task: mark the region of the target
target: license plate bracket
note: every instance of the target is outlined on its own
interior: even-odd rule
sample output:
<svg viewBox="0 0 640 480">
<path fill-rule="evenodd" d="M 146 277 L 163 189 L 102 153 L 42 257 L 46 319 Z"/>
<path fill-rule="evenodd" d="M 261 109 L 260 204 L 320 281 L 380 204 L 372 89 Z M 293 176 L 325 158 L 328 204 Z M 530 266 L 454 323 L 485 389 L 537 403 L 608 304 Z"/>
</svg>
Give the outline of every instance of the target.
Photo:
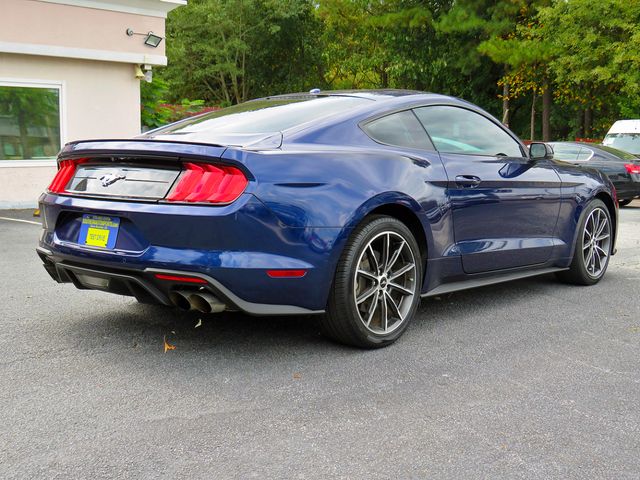
<svg viewBox="0 0 640 480">
<path fill-rule="evenodd" d="M 116 217 L 101 216 L 99 215 L 84 214 L 82 218 L 82 222 L 79 234 L 78 243 L 88 246 L 106 249 L 114 249 L 116 242 L 120 224 L 120 219 Z"/>
</svg>

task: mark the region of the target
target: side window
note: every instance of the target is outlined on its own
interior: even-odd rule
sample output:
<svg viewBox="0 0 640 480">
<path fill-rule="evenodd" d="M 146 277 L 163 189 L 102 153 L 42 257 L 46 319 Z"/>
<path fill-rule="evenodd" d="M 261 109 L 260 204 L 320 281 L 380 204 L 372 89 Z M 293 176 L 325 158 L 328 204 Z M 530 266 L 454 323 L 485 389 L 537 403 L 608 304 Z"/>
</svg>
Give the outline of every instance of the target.
<svg viewBox="0 0 640 480">
<path fill-rule="evenodd" d="M 502 128 L 481 115 L 463 108 L 448 106 L 429 106 L 415 109 L 415 113 L 426 129 L 438 151 L 445 153 L 470 154 L 491 156 L 504 155 L 510 157 L 523 157 L 520 145 Z"/>
<path fill-rule="evenodd" d="M 551 145 L 554 151 L 554 159 L 570 162 L 574 162 L 578 160 L 578 156 L 581 150 L 580 146 L 568 144 L 559 144 L 555 143 Z"/>
<path fill-rule="evenodd" d="M 412 111 L 402 111 L 379 118 L 368 123 L 362 127 L 366 134 L 374 140 L 380 143 L 397 146 L 433 150 L 434 148 L 429 139 L 424 129 Z"/>
<path fill-rule="evenodd" d="M 583 146 L 577 156 L 578 161 L 587 161 L 589 160 L 593 157 L 594 153 L 591 149 L 584 147 Z M 604 155 L 603 158 L 604 160 Z"/>
</svg>

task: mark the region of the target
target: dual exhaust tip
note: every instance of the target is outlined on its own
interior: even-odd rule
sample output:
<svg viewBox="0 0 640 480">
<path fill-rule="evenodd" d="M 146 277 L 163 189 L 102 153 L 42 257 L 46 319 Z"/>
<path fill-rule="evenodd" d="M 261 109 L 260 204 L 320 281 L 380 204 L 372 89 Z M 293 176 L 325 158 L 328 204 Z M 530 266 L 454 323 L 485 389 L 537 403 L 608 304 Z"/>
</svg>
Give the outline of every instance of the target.
<svg viewBox="0 0 640 480">
<path fill-rule="evenodd" d="M 184 311 L 195 310 L 204 313 L 218 313 L 223 311 L 226 309 L 226 305 L 213 295 L 206 292 L 180 291 L 172 291 L 169 295 L 171 302 L 177 307 Z"/>
</svg>

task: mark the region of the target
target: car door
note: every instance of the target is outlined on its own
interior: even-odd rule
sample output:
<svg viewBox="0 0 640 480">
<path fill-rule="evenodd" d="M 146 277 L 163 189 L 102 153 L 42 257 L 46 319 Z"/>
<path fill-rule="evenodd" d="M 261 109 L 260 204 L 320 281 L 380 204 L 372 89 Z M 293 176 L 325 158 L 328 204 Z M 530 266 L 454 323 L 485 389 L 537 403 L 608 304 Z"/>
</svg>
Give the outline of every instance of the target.
<svg viewBox="0 0 640 480">
<path fill-rule="evenodd" d="M 520 144 L 508 131 L 489 117 L 462 107 L 447 105 L 436 105 L 416 108 L 415 113 L 424 126 L 439 153 L 448 177 L 448 193 L 452 210 L 455 241 L 466 273 L 477 273 L 544 263 L 550 259 L 554 245 L 559 241 L 554 236 L 561 202 L 561 181 L 550 160 L 530 161 Z"/>
</svg>

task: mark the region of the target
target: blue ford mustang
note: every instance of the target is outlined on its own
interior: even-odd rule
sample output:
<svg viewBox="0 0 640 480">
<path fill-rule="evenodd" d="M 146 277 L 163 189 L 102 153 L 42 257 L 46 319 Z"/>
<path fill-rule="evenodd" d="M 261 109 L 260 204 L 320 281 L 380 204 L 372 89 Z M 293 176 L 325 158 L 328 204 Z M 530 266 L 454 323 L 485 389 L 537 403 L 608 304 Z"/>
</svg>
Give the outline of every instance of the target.
<svg viewBox="0 0 640 480">
<path fill-rule="evenodd" d="M 400 337 L 415 314 L 420 298 L 550 272 L 570 283 L 588 285 L 601 280 L 614 249 L 617 224 L 616 190 L 601 173 L 553 160 L 551 147 L 533 143 L 528 149 L 493 117 L 464 100 L 423 92 L 386 90 L 294 94 L 264 98 L 181 121 L 129 140 L 91 140 L 68 143 L 60 153 L 58 173 L 40 199 L 44 228 L 37 251 L 50 275 L 59 282 L 71 282 L 77 287 L 134 296 L 140 301 L 210 312 L 237 310 L 256 315 L 320 314 L 324 333 L 337 341 L 363 347 L 385 346 Z"/>
</svg>

